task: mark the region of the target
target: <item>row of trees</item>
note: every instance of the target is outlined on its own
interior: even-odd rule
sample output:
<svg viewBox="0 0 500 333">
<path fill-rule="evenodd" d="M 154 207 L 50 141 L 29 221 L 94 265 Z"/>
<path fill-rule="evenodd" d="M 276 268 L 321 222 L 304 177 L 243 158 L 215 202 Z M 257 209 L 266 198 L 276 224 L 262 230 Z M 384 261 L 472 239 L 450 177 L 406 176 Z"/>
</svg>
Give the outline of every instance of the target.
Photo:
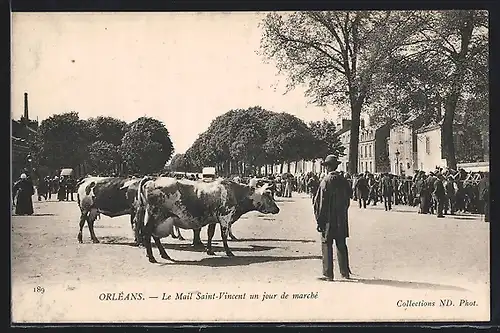
<svg viewBox="0 0 500 333">
<path fill-rule="evenodd" d="M 439 118 L 440 111 L 444 108 L 443 126 L 443 147 L 448 166 L 456 168 L 456 160 L 453 136 L 453 127 L 457 120 L 477 128 L 487 129 L 489 112 L 488 97 L 488 17 L 487 11 L 463 10 L 441 11 L 346 11 L 275 13 L 268 14 L 262 22 L 262 36 L 260 50 L 264 58 L 275 63 L 279 71 L 287 75 L 289 89 L 305 84 L 310 102 L 320 105 L 348 105 L 350 109 L 351 129 L 348 172 L 357 172 L 360 118 L 362 112 L 370 113 L 373 119 L 384 120 L 390 119 L 403 121 L 413 114 Z"/>
<path fill-rule="evenodd" d="M 38 129 L 36 138 L 31 149 L 34 153 L 34 164 L 39 170 L 43 170 L 47 173 L 65 167 L 76 168 L 81 165 L 85 165 L 85 172 L 95 174 L 109 174 L 118 172 L 123 164 L 128 173 L 148 174 L 160 171 L 173 154 L 174 148 L 168 131 L 160 121 L 147 117 L 141 117 L 129 124 L 121 120 L 111 117 L 97 117 L 86 120 L 80 119 L 78 113 L 70 112 L 52 116 L 42 121 Z"/>
<path fill-rule="evenodd" d="M 326 120 L 307 124 L 295 116 L 285 113 L 278 113 L 269 111 L 257 106 L 246 109 L 232 110 L 214 119 L 208 129 L 198 137 L 191 147 L 183 154 L 178 154 L 173 157 L 169 167 L 173 171 L 194 171 L 199 170 L 204 166 L 216 166 L 218 173 L 223 175 L 236 174 L 243 174 L 243 165 L 246 171 L 251 173 L 260 172 L 261 167 L 265 167 L 267 174 L 269 165 L 289 163 L 302 159 L 312 159 L 323 158 L 330 153 L 339 156 L 344 156 L 344 148 L 339 140 L 334 123 Z"/>
</svg>

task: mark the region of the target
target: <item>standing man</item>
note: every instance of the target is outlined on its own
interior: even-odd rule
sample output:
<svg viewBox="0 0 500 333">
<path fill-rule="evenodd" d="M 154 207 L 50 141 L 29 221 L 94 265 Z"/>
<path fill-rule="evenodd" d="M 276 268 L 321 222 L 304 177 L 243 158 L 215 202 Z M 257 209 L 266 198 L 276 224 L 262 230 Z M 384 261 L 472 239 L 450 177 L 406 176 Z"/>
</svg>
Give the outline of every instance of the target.
<svg viewBox="0 0 500 333">
<path fill-rule="evenodd" d="M 339 173 L 335 171 L 340 163 L 335 155 L 328 155 L 322 164 L 327 168 L 327 174 L 322 179 L 313 201 L 315 217 L 317 222 L 317 231 L 321 233 L 322 247 L 323 276 L 319 279 L 325 281 L 333 281 L 333 241 L 335 241 L 338 263 L 342 277 L 348 279 L 350 275 L 348 252 L 345 238 L 349 237 L 348 222 L 348 211 L 352 190 L 347 180 Z"/>
<path fill-rule="evenodd" d="M 478 185 L 479 191 L 479 197 L 484 208 L 485 222 L 489 222 L 490 220 L 490 212 L 489 191 L 489 172 L 483 173 L 483 177 L 480 181 Z"/>
<path fill-rule="evenodd" d="M 432 193 L 436 208 L 438 218 L 442 218 L 446 217 L 443 214 L 444 208 L 445 194 L 445 188 L 443 184 L 443 178 L 442 174 L 438 174 L 434 181 L 433 186 L 433 191 Z"/>
<path fill-rule="evenodd" d="M 358 198 L 359 208 L 363 208 L 366 209 L 367 199 L 368 199 L 369 189 L 368 182 L 364 175 L 365 174 L 360 174 L 356 182 L 355 187 L 354 189 L 357 197 Z"/>
<path fill-rule="evenodd" d="M 389 175 L 390 174 L 384 173 L 381 180 L 381 191 L 382 193 L 385 210 L 386 211 L 388 211 L 392 209 L 392 197 L 394 192 L 393 187 L 393 183 Z"/>
</svg>

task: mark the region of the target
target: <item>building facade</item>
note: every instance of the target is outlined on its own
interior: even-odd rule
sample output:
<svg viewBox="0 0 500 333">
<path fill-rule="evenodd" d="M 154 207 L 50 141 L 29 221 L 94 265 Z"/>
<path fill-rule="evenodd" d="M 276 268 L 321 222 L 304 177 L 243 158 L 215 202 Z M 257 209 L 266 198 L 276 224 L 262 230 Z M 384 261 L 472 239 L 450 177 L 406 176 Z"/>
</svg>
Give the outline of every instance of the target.
<svg viewBox="0 0 500 333">
<path fill-rule="evenodd" d="M 413 117 L 402 123 L 392 126 L 390 130 L 389 149 L 390 171 L 392 174 L 399 175 L 413 175 L 415 171 L 419 169 L 417 161 L 417 137 L 416 130 L 424 125 L 422 117 Z"/>
<path fill-rule="evenodd" d="M 432 124 L 421 128 L 416 131 L 417 141 L 417 157 L 416 159 L 417 169 L 423 171 L 428 172 L 436 169 L 436 167 L 440 167 L 445 168 L 447 165 L 446 161 L 443 157 L 442 149 L 441 124 Z"/>
<path fill-rule="evenodd" d="M 350 133 L 351 133 L 350 129 L 346 129 L 346 130 L 340 133 L 339 135 L 339 139 L 343 146 L 345 150 L 344 151 L 344 156 L 339 157 L 339 161 L 341 162 L 337 170 L 347 172 L 348 170 L 349 153 L 350 151 L 349 146 L 350 148 Z"/>
<path fill-rule="evenodd" d="M 370 126 L 366 128 L 360 129 L 360 133 L 358 150 L 358 172 L 365 172 L 367 171 L 371 173 L 375 172 L 375 140 L 376 128 Z"/>
<path fill-rule="evenodd" d="M 390 124 L 385 124 L 383 125 L 376 125 L 360 129 L 358 160 L 358 172 L 367 172 L 374 173 L 389 172 L 390 168 L 388 156 L 388 140 L 390 133 Z"/>
</svg>

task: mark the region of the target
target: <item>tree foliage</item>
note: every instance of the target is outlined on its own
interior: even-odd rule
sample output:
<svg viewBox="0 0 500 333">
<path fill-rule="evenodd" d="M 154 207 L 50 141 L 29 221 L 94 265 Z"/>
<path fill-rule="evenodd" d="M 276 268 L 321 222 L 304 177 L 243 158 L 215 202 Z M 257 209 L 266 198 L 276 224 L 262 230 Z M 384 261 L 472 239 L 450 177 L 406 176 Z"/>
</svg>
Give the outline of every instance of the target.
<svg viewBox="0 0 500 333">
<path fill-rule="evenodd" d="M 65 167 L 75 167 L 80 164 L 85 160 L 87 153 L 86 127 L 84 121 L 80 119 L 78 113 L 74 112 L 70 112 L 52 116 L 42 121 L 38 129 L 36 141 L 36 155 L 37 163 L 55 170 Z"/>
<path fill-rule="evenodd" d="M 97 116 L 99 117 L 91 118 L 86 121 L 88 129 L 89 139 L 90 142 L 94 142 L 101 141 L 110 143 L 116 146 L 119 146 L 123 137 L 127 130 L 128 124 L 124 121 L 111 117 Z"/>
<path fill-rule="evenodd" d="M 185 172 L 189 171 L 189 165 L 187 160 L 185 154 L 175 154 L 172 158 L 169 164 L 169 167 L 170 171 L 179 172 Z"/>
<path fill-rule="evenodd" d="M 314 152 L 313 158 L 323 158 L 328 155 L 334 155 L 338 157 L 345 156 L 345 148 L 340 141 L 336 127 L 335 123 L 333 121 L 329 121 L 325 119 L 326 120 L 320 121 L 310 122 L 309 127 L 314 138 L 313 147 L 312 151 Z"/>
<path fill-rule="evenodd" d="M 118 146 L 115 146 L 114 144 L 104 141 L 96 141 L 88 146 L 88 153 L 87 164 L 89 168 L 88 172 L 92 174 L 106 175 L 110 175 L 115 172 L 117 164 L 119 160 Z"/>
<path fill-rule="evenodd" d="M 390 56 L 400 51 L 401 47 L 415 43 L 411 38 L 421 23 L 421 18 L 413 12 L 395 11 L 336 11 L 316 12 L 296 12 L 291 14 L 271 13 L 267 15 L 262 24 L 263 30 L 261 42 L 261 51 L 265 58 L 274 60 L 280 72 L 286 73 L 289 79 L 289 90 L 304 83 L 308 87 L 306 94 L 312 102 L 320 105 L 348 103 L 351 110 L 351 136 L 348 168 L 350 172 L 357 172 L 360 116 L 363 106 L 369 99 L 374 79 Z"/>
<path fill-rule="evenodd" d="M 121 157 L 127 164 L 128 170 L 135 173 L 146 174 L 155 173 L 163 169 L 166 162 L 172 155 L 174 150 L 169 133 L 161 121 L 147 117 L 142 117 L 130 124 L 129 129 L 124 135 L 120 149 Z"/>
<path fill-rule="evenodd" d="M 247 172 L 254 173 L 256 168 L 266 165 L 278 163 L 284 163 L 318 157 L 326 151 L 338 151 L 338 139 L 335 133 L 335 127 L 326 122 L 318 125 L 320 129 L 314 134 L 312 129 L 306 123 L 294 116 L 286 113 L 275 113 L 256 106 L 246 109 L 231 110 L 213 120 L 209 128 L 197 138 L 193 144 L 186 152 L 185 156 L 191 171 L 199 170 L 202 166 L 214 165 L 218 166 L 220 172 L 225 174 L 241 172 L 240 164 L 244 164 Z M 331 146 L 332 150 L 327 149 Z"/>
</svg>

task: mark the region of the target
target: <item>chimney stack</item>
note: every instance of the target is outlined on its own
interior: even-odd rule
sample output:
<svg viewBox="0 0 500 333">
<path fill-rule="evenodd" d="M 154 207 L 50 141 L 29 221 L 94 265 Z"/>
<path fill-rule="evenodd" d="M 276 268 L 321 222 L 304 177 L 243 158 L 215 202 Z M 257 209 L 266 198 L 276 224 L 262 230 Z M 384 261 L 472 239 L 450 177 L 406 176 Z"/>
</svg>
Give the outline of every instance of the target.
<svg viewBox="0 0 500 333">
<path fill-rule="evenodd" d="M 27 122 L 29 120 L 28 105 L 28 93 L 24 93 L 24 117 Z"/>
</svg>

